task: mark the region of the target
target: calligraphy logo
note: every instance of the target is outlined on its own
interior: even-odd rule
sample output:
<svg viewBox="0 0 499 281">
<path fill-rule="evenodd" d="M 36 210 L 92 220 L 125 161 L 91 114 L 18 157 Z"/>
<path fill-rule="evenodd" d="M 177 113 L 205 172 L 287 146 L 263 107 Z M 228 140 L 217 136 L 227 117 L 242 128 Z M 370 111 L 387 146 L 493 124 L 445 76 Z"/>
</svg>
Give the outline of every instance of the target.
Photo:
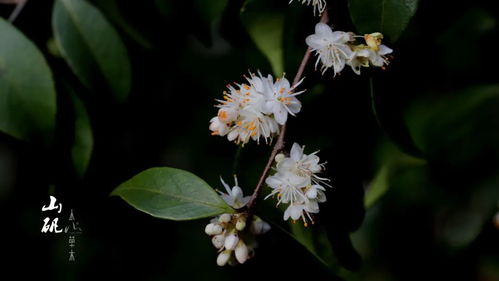
<svg viewBox="0 0 499 281">
<path fill-rule="evenodd" d="M 82 233 L 82 229 L 79 224 L 79 223 L 75 218 L 72 207 L 69 216 L 67 223 L 62 230 L 59 225 L 59 217 L 54 217 L 52 218 L 48 216 L 43 220 L 43 225 L 41 231 L 43 233 L 53 233 L 58 234 L 63 232 L 68 235 L 68 243 L 70 248 L 69 255 L 69 261 L 75 261 L 76 236 Z M 48 205 L 43 205 L 41 210 L 44 212 L 48 212 L 55 211 L 60 215 L 62 211 L 62 203 L 57 204 L 57 200 L 55 196 L 50 196 L 50 201 Z"/>
</svg>

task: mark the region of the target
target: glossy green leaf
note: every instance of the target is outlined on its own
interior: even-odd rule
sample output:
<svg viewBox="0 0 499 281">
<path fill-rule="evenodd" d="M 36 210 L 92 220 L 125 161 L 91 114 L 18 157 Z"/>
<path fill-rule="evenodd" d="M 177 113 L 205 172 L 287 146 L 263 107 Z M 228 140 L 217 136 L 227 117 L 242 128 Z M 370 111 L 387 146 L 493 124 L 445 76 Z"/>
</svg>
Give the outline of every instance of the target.
<svg viewBox="0 0 499 281">
<path fill-rule="evenodd" d="M 418 4 L 418 0 L 349 0 L 349 9 L 352 20 L 356 27 L 358 32 L 362 34 L 376 32 L 381 32 L 393 42 L 397 40 L 408 24 L 416 11 Z"/>
<path fill-rule="evenodd" d="M 122 184 L 113 191 L 111 195 L 119 196 L 135 208 L 156 217 L 173 220 L 190 220 L 215 216 L 224 213 L 232 213 L 234 210 L 229 206 L 225 202 L 208 184 L 198 177 L 191 173 L 183 170 L 166 167 L 160 168 L 152 168 L 142 172 Z"/>
<path fill-rule="evenodd" d="M 284 70 L 283 53 L 284 14 L 280 11 L 276 11 L 266 5 L 268 1 L 256 0 L 254 1 L 248 1 L 241 12 L 241 18 L 251 38 L 262 53 L 266 56 L 270 63 L 273 71 L 276 76 L 281 76 Z"/>
<path fill-rule="evenodd" d="M 72 98 L 74 107 L 75 121 L 74 127 L 75 131 L 74 136 L 74 141 L 71 150 L 73 165 L 75 169 L 76 173 L 79 177 L 83 177 L 86 171 L 91 158 L 93 147 L 93 134 L 91 126 L 89 117 L 86 109 L 84 105 L 80 99 L 75 95 L 77 94 L 72 93 Z"/>
<path fill-rule="evenodd" d="M 56 111 L 56 95 L 51 71 L 43 56 L 33 43 L 8 22 L 0 18 L 0 130 L 17 138 L 25 139 L 40 134 L 53 133 Z"/>
<path fill-rule="evenodd" d="M 117 32 L 101 13 L 101 12 L 84 0 L 56 0 L 52 16 L 52 23 L 55 40 L 62 55 L 76 75 L 84 85 L 95 92 L 99 92 L 103 90 L 112 92 L 118 101 L 124 101 L 129 93 L 131 85 L 131 68 L 126 49 Z"/>
</svg>

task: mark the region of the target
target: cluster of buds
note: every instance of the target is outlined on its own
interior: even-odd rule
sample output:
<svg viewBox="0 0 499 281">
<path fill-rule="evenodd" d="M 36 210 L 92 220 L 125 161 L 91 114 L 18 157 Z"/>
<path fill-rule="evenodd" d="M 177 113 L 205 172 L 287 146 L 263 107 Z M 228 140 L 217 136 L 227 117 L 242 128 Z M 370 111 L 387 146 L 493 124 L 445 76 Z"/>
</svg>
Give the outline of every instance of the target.
<svg viewBox="0 0 499 281">
<path fill-rule="evenodd" d="M 216 261 L 219 266 L 223 266 L 227 264 L 232 265 L 243 264 L 249 259 L 254 256 L 254 250 L 257 246 L 255 236 L 265 233 L 270 229 L 270 225 L 256 216 L 252 216 L 252 222 L 247 228 L 247 217 L 245 213 L 229 214 L 225 213 L 215 218 L 205 227 L 205 233 L 212 236 L 212 244 L 218 249 L 219 253 Z"/>
<path fill-rule="evenodd" d="M 272 192 L 265 199 L 277 195 L 278 199 L 277 205 L 282 204 L 289 204 L 284 214 L 284 220 L 290 218 L 294 220 L 303 219 L 304 225 L 307 226 L 309 221 L 313 223 L 312 213 L 319 213 L 319 208 L 318 203 L 326 202 L 325 189 L 323 185 L 329 186 L 328 179 L 320 177 L 316 174 L 324 171 L 324 164 L 319 163 L 321 159 L 316 155 L 317 151 L 308 155 L 303 153 L 304 147 L 300 147 L 297 143 L 294 143 L 288 157 L 281 153 L 276 156 L 276 165 L 274 174 L 266 178 L 266 184 L 272 188 Z"/>
<path fill-rule="evenodd" d="M 393 50 L 382 44 L 383 35 L 379 32 L 368 34 L 362 36 L 356 35 L 351 32 L 334 31 L 326 24 L 322 23 L 318 23 L 315 28 L 315 33 L 306 38 L 306 44 L 317 54 L 316 68 L 319 62 L 322 62 L 321 70 L 323 74 L 331 67 L 335 75 L 341 72 L 347 64 L 356 74 L 360 74 L 361 67 L 368 67 L 373 66 L 382 68 L 389 63 L 388 56 Z M 361 43 L 357 42 L 357 38 L 362 38 Z"/>
<path fill-rule="evenodd" d="M 230 214 L 226 213 L 212 219 L 205 229 L 206 234 L 212 236 L 212 243 L 219 252 L 217 259 L 217 263 L 220 267 L 226 265 L 227 263 L 231 265 L 242 264 L 250 258 L 254 256 L 254 250 L 257 246 L 257 242 L 255 236 L 265 233 L 270 230 L 270 225 L 253 214 L 251 224 L 247 226 L 247 213 L 242 213 Z M 235 186 L 231 187 L 221 179 L 222 184 L 226 191 L 226 193 L 218 191 L 226 203 L 237 210 L 245 207 L 250 199 L 250 196 L 244 196 L 241 187 L 239 187 L 237 177 L 234 175 Z"/>
<path fill-rule="evenodd" d="M 279 133 L 279 125 L 283 125 L 287 121 L 288 113 L 294 115 L 300 111 L 301 107 L 301 102 L 295 97 L 303 92 L 295 92 L 296 85 L 292 86 L 286 78 L 277 78 L 275 82 L 272 76 L 263 77 L 260 72 L 258 76 L 257 75 L 250 73 L 250 77 L 246 77 L 247 83 L 227 85 L 228 91 L 224 91 L 223 96 L 223 100 L 218 100 L 219 104 L 215 107 L 219 108 L 217 116 L 211 119 L 209 128 L 213 135 L 227 136 L 229 141 L 234 141 L 239 144 L 245 144 L 251 139 L 258 142 L 262 136 L 266 142 L 274 136 Z"/>
</svg>

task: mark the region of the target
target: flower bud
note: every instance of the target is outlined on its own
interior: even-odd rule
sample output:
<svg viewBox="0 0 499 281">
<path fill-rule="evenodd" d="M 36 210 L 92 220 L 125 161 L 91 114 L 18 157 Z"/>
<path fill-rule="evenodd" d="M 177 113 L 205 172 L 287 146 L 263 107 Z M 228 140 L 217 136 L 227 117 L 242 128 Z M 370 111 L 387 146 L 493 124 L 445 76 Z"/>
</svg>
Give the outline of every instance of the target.
<svg viewBox="0 0 499 281">
<path fill-rule="evenodd" d="M 248 259 L 248 248 L 245 243 L 241 240 L 236 247 L 235 252 L 235 256 L 238 262 L 242 264 Z"/>
<path fill-rule="evenodd" d="M 224 245 L 226 249 L 231 250 L 235 249 L 236 245 L 238 244 L 239 240 L 238 236 L 234 234 L 231 234 L 226 237 Z"/>
<path fill-rule="evenodd" d="M 213 232 L 213 229 L 214 225 L 215 224 L 211 223 L 207 225 L 206 224 L 205 231 L 206 234 L 211 236 Z"/>
<path fill-rule="evenodd" d="M 275 161 L 276 163 L 280 163 L 281 161 L 285 159 L 285 155 L 282 153 L 280 153 L 275 156 Z"/>
<path fill-rule="evenodd" d="M 214 224 L 214 226 L 212 228 L 212 235 L 217 235 L 222 233 L 223 232 L 223 228 L 222 226 L 218 224 Z"/>
<path fill-rule="evenodd" d="M 229 260 L 231 256 L 232 250 L 226 250 L 222 252 L 218 255 L 217 260 L 217 262 L 216 260 L 218 266 L 224 266 Z"/>
<path fill-rule="evenodd" d="M 246 223 L 245 220 L 238 220 L 236 224 L 236 229 L 239 231 L 245 230 L 243 229 L 246 227 Z"/>
<path fill-rule="evenodd" d="M 231 215 L 229 214 L 222 214 L 221 216 L 220 214 L 219 221 L 219 222 L 223 223 L 227 223 L 231 221 Z"/>
<path fill-rule="evenodd" d="M 270 230 L 270 225 L 264 221 L 259 218 L 260 217 L 255 217 L 252 224 L 252 232 L 256 235 L 264 234 L 265 233 Z"/>
<path fill-rule="evenodd" d="M 213 246 L 218 249 L 224 247 L 225 240 L 225 236 L 222 234 L 217 235 L 213 236 L 212 241 Z"/>
</svg>

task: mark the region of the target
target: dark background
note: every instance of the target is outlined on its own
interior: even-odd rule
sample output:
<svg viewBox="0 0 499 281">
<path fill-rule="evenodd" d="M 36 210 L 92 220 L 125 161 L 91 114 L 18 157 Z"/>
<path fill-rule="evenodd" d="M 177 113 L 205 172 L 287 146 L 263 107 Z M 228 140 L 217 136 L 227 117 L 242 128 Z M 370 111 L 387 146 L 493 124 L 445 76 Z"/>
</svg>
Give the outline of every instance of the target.
<svg viewBox="0 0 499 281">
<path fill-rule="evenodd" d="M 136 210 L 120 199 L 108 195 L 114 188 L 137 173 L 150 167 L 169 166 L 189 170 L 220 189 L 219 175 L 230 181 L 237 146 L 222 138 L 210 136 L 209 119 L 216 114 L 214 98 L 219 98 L 227 83 L 241 81 L 248 70 L 271 73 L 270 65 L 252 42 L 239 19 L 240 1 L 230 1 L 221 18 L 211 25 L 203 20 L 193 1 L 119 1 L 120 13 L 145 41 L 140 42 L 131 36 L 105 8 L 107 1 L 92 1 L 116 26 L 127 47 L 132 65 L 133 78 L 130 99 L 123 104 L 116 104 L 105 94 L 88 93 L 80 84 L 79 95 L 89 111 L 95 144 L 87 174 L 81 179 L 75 173 L 70 160 L 74 114 L 64 83 L 78 86 L 78 82 L 63 60 L 48 54 L 47 41 L 52 37 L 50 21 L 52 1 L 29 1 L 14 24 L 45 53 L 57 79 L 58 109 L 55 143 L 49 146 L 34 142 L 22 142 L 0 133 L 0 194 L 2 275 L 23 279 L 29 276 L 50 280 L 87 280 L 97 278 L 152 280 L 254 280 L 260 278 L 279 280 L 302 276 L 321 279 L 336 278 L 298 243 L 276 229 L 261 237 L 256 257 L 240 267 L 216 267 L 216 253 L 203 229 L 208 220 L 177 222 L 156 219 Z M 307 146 L 307 153 L 320 149 L 320 158 L 327 162 L 326 176 L 334 180 L 315 227 L 325 227 L 339 263 L 355 273 L 345 276 L 353 280 L 499 280 L 498 230 L 491 219 L 497 211 L 499 182 L 499 98 L 493 97 L 470 109 L 466 106 L 484 91 L 498 91 L 496 40 L 499 36 L 498 10 L 492 7 L 492 1 L 423 1 L 411 23 L 398 41 L 385 43 L 394 49 L 394 58 L 386 70 L 365 69 L 360 77 L 348 69 L 333 80 L 331 71 L 322 76 L 309 63 L 302 88 L 309 90 L 299 97 L 304 106 L 297 118 L 290 118 L 286 139 L 288 148 L 295 141 Z M 306 47 L 304 38 L 312 32 L 317 19 L 311 16 L 311 8 L 281 1 L 282 10 L 286 11 L 285 52 L 285 71 L 291 81 Z M 63 213 L 58 215 L 64 222 L 71 207 L 84 232 L 76 237 L 76 262 L 69 262 L 68 235 L 40 233 L 44 216 L 40 208 L 49 202 L 49 194 L 54 194 L 63 205 Z M 397 165 L 390 175 L 390 190 L 366 212 L 363 206 L 364 192 L 382 165 L 403 152 L 426 159 L 424 166 Z M 247 194 L 251 192 L 270 152 L 271 147 L 249 143 L 242 151 L 237 171 L 240 183 Z M 331 23 L 340 30 L 355 30 L 351 22 L 346 1 L 329 1 Z M 372 109 L 369 82 L 370 77 L 374 82 L 375 104 L 381 129 Z M 8 16 L 12 7 L 1 5 L 1 16 Z"/>
</svg>

